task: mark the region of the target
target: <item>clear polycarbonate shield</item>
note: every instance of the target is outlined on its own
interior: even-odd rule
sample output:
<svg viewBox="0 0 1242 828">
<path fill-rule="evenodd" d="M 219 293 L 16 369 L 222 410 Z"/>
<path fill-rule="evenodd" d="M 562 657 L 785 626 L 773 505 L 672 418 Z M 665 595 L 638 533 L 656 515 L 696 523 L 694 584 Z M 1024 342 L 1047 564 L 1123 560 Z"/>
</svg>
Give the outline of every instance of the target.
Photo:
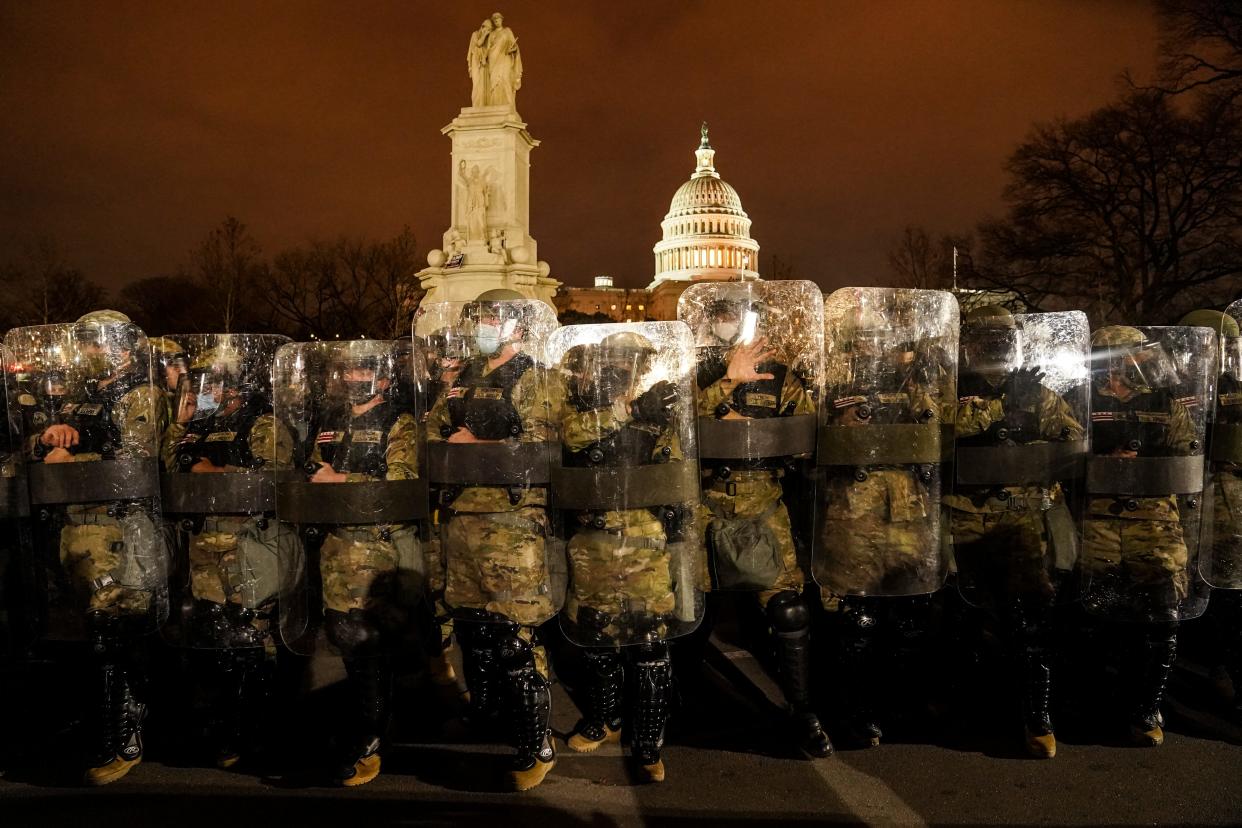
<svg viewBox="0 0 1242 828">
<path fill-rule="evenodd" d="M 958 307 L 953 295 L 942 291 L 878 288 L 842 288 L 825 298 L 825 386 L 817 451 L 818 477 L 813 569 L 817 582 L 834 595 L 907 595 L 931 593 L 943 585 L 947 572 L 947 552 L 941 514 L 942 470 L 952 451 L 951 427 L 956 405 L 955 381 L 958 352 Z"/>
<path fill-rule="evenodd" d="M 1199 573 L 1198 556 L 1211 545 L 1210 520 L 1205 519 L 1205 435 L 1216 377 L 1217 355 L 1216 335 L 1206 328 L 1110 326 L 1093 331 L 1091 358 L 1091 452 L 1087 464 L 1084 532 L 1080 558 L 1082 604 L 1092 613 L 1122 621 L 1155 622 L 1198 617 L 1205 610 L 1209 589 Z M 1174 372 L 1145 370 L 1149 361 L 1174 366 Z"/>
<path fill-rule="evenodd" d="M 549 364 L 557 368 L 564 393 L 560 412 L 561 456 L 552 471 L 552 497 L 569 564 L 569 585 L 561 622 L 567 638 L 582 646 L 629 645 L 676 637 L 694 630 L 702 618 L 703 598 L 697 583 L 701 566 L 702 534 L 698 519 L 699 489 L 694 407 L 694 353 L 689 329 L 679 321 L 568 326 L 553 333 L 548 348 Z"/>
<path fill-rule="evenodd" d="M 817 408 L 823 385 L 823 297 L 816 284 L 806 281 L 760 281 L 692 284 L 681 296 L 677 316 L 691 328 L 696 354 L 696 406 L 706 526 L 705 537 L 712 588 L 760 590 L 798 587 L 803 581 L 799 561 L 808 558 L 813 524 L 813 461 L 818 423 Z"/>
<path fill-rule="evenodd" d="M 550 335 L 559 327 L 552 306 L 534 299 L 434 303 L 421 307 L 414 321 L 415 339 L 431 367 L 429 382 L 435 392 L 426 423 L 428 469 L 445 577 L 444 602 L 458 617 L 475 621 L 513 621 L 531 626 L 549 620 L 560 610 L 564 593 L 564 563 L 548 511 L 551 466 L 559 457 L 558 415 L 559 395 L 545 352 Z"/>
<path fill-rule="evenodd" d="M 423 370 L 420 355 L 398 342 L 363 340 L 286 344 L 278 350 L 273 366 L 276 423 L 294 437 L 293 451 L 276 456 L 276 515 L 278 522 L 280 562 L 279 620 L 282 639 L 296 652 L 362 657 L 418 647 L 419 604 L 426 599 L 425 565 L 420 526 L 429 513 L 420 424 Z"/>
<path fill-rule="evenodd" d="M 960 336 L 953 491 L 945 495 L 959 589 L 969 603 L 1000 610 L 1016 603 L 1043 605 L 1053 600 L 1057 585 L 1075 568 L 1079 548 L 1082 482 L 1088 447 L 1090 389 L 1088 367 L 1090 336 L 1086 315 L 1077 311 L 991 316 L 964 320 Z"/>
<path fill-rule="evenodd" d="M 51 639 L 86 638 L 88 620 L 107 622 L 131 634 L 153 632 L 167 617 L 168 552 L 159 511 L 159 441 L 167 416 L 165 398 L 152 383 L 149 348 L 143 331 L 129 322 L 103 320 L 13 329 L 4 340 L 10 370 L 28 379 L 11 390 L 9 402 L 23 449 L 33 523 L 31 564 L 35 590 L 33 600 L 40 636 Z"/>
<path fill-rule="evenodd" d="M 276 623 L 281 535 L 275 519 L 275 479 L 278 457 L 290 458 L 294 444 L 292 433 L 273 414 L 272 365 L 277 349 L 290 340 L 280 335 L 232 333 L 228 334 L 172 334 L 160 338 L 160 345 L 179 358 L 164 387 L 171 389 L 171 422 L 163 438 L 162 504 L 172 543 L 170 620 L 163 628 L 164 637 L 178 646 L 201 648 L 261 647 L 270 644 Z M 154 366 L 161 365 L 153 345 Z"/>
<path fill-rule="evenodd" d="M 35 639 L 29 603 L 34 593 L 28 554 L 31 546 L 29 501 L 24 459 L 21 452 L 20 430 L 15 422 L 10 403 L 27 392 L 22 390 L 22 381 L 29 381 L 14 369 L 18 368 L 6 353 L 3 357 L 3 372 L 4 394 L 0 401 L 4 408 L 4 420 L 0 429 L 0 659 L 12 658 L 26 651 Z"/>
<path fill-rule="evenodd" d="M 1242 318 L 1242 299 L 1228 306 L 1217 334 L 1220 351 L 1215 408 L 1208 441 L 1210 466 L 1209 489 L 1204 498 L 1211 526 L 1211 543 L 1204 547 L 1199 561 L 1201 575 L 1215 589 L 1242 590 L 1242 337 L 1237 335 L 1239 322 Z"/>
</svg>

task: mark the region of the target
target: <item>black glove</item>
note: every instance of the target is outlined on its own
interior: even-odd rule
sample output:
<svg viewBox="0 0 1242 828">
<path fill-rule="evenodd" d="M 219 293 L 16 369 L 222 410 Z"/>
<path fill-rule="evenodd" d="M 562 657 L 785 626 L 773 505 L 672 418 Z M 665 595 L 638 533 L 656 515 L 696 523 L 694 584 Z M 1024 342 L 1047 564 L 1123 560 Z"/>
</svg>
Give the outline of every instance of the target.
<svg viewBox="0 0 1242 828">
<path fill-rule="evenodd" d="M 665 425 L 672 419 L 672 409 L 678 398 L 678 388 L 669 381 L 661 381 L 654 385 L 634 400 L 631 404 L 631 414 L 635 420 L 652 422 L 661 425 Z"/>
<path fill-rule="evenodd" d="M 1007 379 L 1004 390 L 1006 401 L 1006 408 L 1012 410 L 1033 410 L 1038 406 L 1042 384 L 1045 374 L 1042 370 L 1036 367 L 1030 367 L 1014 370 Z"/>
</svg>

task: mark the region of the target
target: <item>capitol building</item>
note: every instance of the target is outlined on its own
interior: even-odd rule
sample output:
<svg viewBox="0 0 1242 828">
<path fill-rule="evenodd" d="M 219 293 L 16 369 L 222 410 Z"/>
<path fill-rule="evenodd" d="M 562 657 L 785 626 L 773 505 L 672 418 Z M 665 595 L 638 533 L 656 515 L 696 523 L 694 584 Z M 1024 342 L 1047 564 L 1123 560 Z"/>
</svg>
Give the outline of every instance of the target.
<svg viewBox="0 0 1242 828">
<path fill-rule="evenodd" d="M 760 278 L 758 271 L 759 244 L 750 236 L 751 220 L 744 210 L 738 192 L 721 178 L 715 167 L 715 151 L 709 142 L 707 128 L 704 124 L 699 146 L 695 152 L 696 166 L 690 178 L 677 189 L 661 225 L 662 238 L 654 247 L 654 277 L 646 289 L 625 289 L 612 287 L 612 276 L 596 276 L 594 287 L 562 287 L 553 299 L 559 314 L 571 311 L 588 316 L 600 314 L 616 321 L 671 320 L 676 318 L 676 307 L 681 294 L 690 284 L 700 281 L 734 281 Z"/>
</svg>

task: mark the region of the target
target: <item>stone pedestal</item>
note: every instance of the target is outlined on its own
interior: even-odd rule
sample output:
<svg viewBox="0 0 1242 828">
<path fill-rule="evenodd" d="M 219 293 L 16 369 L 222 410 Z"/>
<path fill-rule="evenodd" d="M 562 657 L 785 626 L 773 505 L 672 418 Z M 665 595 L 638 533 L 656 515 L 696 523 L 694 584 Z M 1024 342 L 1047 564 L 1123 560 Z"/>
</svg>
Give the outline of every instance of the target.
<svg viewBox="0 0 1242 828">
<path fill-rule="evenodd" d="M 466 107 L 442 132 L 452 140 L 451 189 L 451 225 L 444 234 L 442 247 L 428 253 L 428 266 L 417 274 L 427 294 L 423 302 L 474 300 L 482 292 L 495 288 L 507 288 L 550 304 L 560 282 L 549 277 L 550 265 L 538 259 L 537 243 L 529 234 L 529 152 L 540 143 L 531 137 L 517 112 L 508 106 L 491 107 Z M 485 222 L 477 215 L 472 218 L 470 206 L 482 196 L 487 202 Z"/>
</svg>

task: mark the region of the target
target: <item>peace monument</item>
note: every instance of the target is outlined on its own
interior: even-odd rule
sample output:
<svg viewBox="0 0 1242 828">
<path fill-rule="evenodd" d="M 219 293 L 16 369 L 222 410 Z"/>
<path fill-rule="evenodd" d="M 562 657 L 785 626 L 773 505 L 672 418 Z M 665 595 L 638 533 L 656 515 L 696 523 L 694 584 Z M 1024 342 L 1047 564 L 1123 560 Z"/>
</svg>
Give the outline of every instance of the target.
<svg viewBox="0 0 1242 828">
<path fill-rule="evenodd" d="M 516 108 L 516 94 L 521 87 L 523 68 L 517 37 L 497 11 L 469 36 L 466 59 L 467 71 L 471 81 L 471 103 L 441 131 L 452 140 L 451 179 L 451 222 L 443 237 L 442 247 L 428 252 L 428 267 L 416 274 L 427 293 L 424 302 L 467 301 L 492 288 L 507 288 L 550 304 L 560 282 L 549 277 L 550 265 L 538 259 L 536 242 L 529 234 L 529 152 L 540 143 L 531 137 Z"/>
</svg>

